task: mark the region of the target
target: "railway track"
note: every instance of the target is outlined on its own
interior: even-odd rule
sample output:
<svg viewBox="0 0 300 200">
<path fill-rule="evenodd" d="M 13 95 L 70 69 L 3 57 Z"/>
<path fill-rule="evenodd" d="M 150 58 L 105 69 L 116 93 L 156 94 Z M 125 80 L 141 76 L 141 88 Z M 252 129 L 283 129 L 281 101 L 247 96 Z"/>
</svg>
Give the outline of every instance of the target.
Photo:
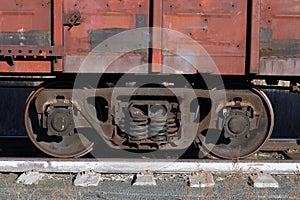
<svg viewBox="0 0 300 200">
<path fill-rule="evenodd" d="M 295 198 L 300 197 L 298 191 L 300 161 L 299 155 L 294 151 L 298 146 L 297 141 L 281 141 L 271 140 L 265 146 L 265 151 L 261 151 L 247 159 L 239 160 L 204 159 L 190 159 L 190 154 L 184 159 L 156 159 L 146 158 L 142 159 L 124 158 L 91 158 L 88 154 L 83 158 L 74 158 L 66 159 L 50 158 L 46 155 L 42 155 L 32 144 L 27 137 L 2 138 L 1 150 L 14 148 L 19 154 L 9 155 L 12 157 L 0 157 L 0 178 L 4 184 L 0 198 L 19 198 L 14 196 L 16 191 L 28 199 L 50 196 L 59 199 L 97 199 L 101 198 L 108 199 L 135 199 L 140 198 L 149 199 L 202 199 L 206 198 L 219 199 L 225 195 L 226 199 L 236 198 L 240 199 Z M 267 151 L 269 147 L 274 147 L 275 142 L 278 151 Z M 17 157 L 23 151 L 28 157 Z M 33 187 L 16 184 L 21 183 L 26 185 L 37 184 Z M 281 151 L 285 148 L 289 147 L 290 151 Z M 89 186 L 89 188 L 77 186 Z"/>
<path fill-rule="evenodd" d="M 33 171 L 56 173 L 68 173 L 72 172 L 76 173 L 84 171 L 93 171 L 103 173 L 135 173 L 149 171 L 159 173 L 185 173 L 199 171 L 209 171 L 215 173 L 226 173 L 241 170 L 246 172 L 253 171 L 262 171 L 273 174 L 292 174 L 299 170 L 300 166 L 299 146 L 298 141 L 294 140 L 271 140 L 265 145 L 264 149 L 247 159 L 239 160 L 200 159 L 193 158 L 193 153 L 185 154 L 179 159 L 156 159 L 149 157 L 144 157 L 141 159 L 127 157 L 125 158 L 110 158 L 106 157 L 98 158 L 94 158 L 88 154 L 84 158 L 70 159 L 62 159 L 50 158 L 46 155 L 39 152 L 32 144 L 27 137 L 1 137 L 0 172 L 18 172 Z M 275 145 L 277 148 L 273 149 Z"/>
<path fill-rule="evenodd" d="M 263 172 L 273 174 L 294 174 L 299 172 L 300 164 L 300 160 L 243 160 L 239 161 L 221 160 L 214 160 L 204 159 L 200 160 L 196 159 L 182 159 L 178 160 L 166 159 L 81 159 L 74 159 L 34 158 L 30 158 L 26 159 L 22 158 L 0 158 L 0 172 L 11 172 L 16 173 L 30 171 L 53 173 L 76 173 L 88 171 L 92 171 L 100 173 L 118 174 L 129 173 L 151 172 L 154 173 L 190 173 L 204 171 L 215 173 L 229 173 L 238 171 L 250 173 L 253 172 Z"/>
</svg>

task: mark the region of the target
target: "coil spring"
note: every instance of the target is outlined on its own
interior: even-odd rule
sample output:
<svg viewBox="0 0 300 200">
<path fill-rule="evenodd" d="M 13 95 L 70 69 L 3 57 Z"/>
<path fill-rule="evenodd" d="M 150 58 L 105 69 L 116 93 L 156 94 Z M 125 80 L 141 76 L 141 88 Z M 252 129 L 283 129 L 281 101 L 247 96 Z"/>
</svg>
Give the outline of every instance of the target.
<svg viewBox="0 0 300 200">
<path fill-rule="evenodd" d="M 145 115 L 140 109 L 136 108 L 131 108 L 130 113 L 131 111 L 131 116 L 129 121 L 125 120 L 127 133 L 131 140 L 139 141 L 145 139 L 150 138 L 154 141 L 167 141 L 169 137 L 176 136 L 178 131 L 178 127 L 176 121 L 176 117 L 175 113 L 171 112 L 167 115 L 165 115 L 159 110 L 151 115 L 149 121 L 149 116 Z M 123 122 L 121 126 L 124 127 Z"/>
<path fill-rule="evenodd" d="M 150 127 L 150 131 L 149 136 L 150 136 L 152 140 L 159 141 L 163 141 L 167 139 L 168 130 L 166 118 L 164 117 L 156 117 L 151 119 Z"/>
<path fill-rule="evenodd" d="M 173 113 L 169 115 L 167 121 L 168 132 L 168 136 L 176 136 L 178 131 L 178 127 L 176 121 L 176 117 L 174 113 Z"/>
<path fill-rule="evenodd" d="M 128 134 L 130 136 L 132 140 L 142 140 L 148 138 L 148 121 L 147 117 L 143 117 L 139 118 L 132 118 L 132 120 L 130 122 L 130 126 Z"/>
<path fill-rule="evenodd" d="M 155 118 L 151 120 L 150 129 L 150 136 L 152 140 L 159 141 L 166 141 L 168 137 L 175 136 L 176 136 L 178 131 L 178 127 L 176 121 L 176 117 L 174 113 L 170 113 L 166 118 L 159 117 L 161 118 Z"/>
</svg>

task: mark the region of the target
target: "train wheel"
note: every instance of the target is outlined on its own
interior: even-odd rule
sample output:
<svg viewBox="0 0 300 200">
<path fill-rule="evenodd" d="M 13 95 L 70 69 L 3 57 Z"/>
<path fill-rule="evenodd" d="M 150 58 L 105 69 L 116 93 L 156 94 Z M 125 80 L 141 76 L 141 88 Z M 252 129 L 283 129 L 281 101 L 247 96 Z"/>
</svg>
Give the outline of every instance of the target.
<svg viewBox="0 0 300 200">
<path fill-rule="evenodd" d="M 36 147 L 46 154 L 54 157 L 65 158 L 80 157 L 91 151 L 93 146 L 93 142 L 89 141 L 83 134 L 77 133 L 73 118 L 73 107 L 70 93 L 64 96 L 64 92 L 59 92 L 61 88 L 57 87 L 61 85 L 65 86 L 71 83 L 61 82 L 55 82 L 39 88 L 30 96 L 27 102 L 24 119 L 25 123 L 25 127 L 28 135 L 31 140 Z M 50 90 L 51 95 L 44 95 L 49 93 Z"/>
<path fill-rule="evenodd" d="M 212 146 L 209 150 L 212 155 L 222 158 L 229 159 L 236 159 L 248 157 L 257 151 L 266 143 L 272 132 L 274 123 L 274 116 L 271 104 L 266 95 L 260 90 L 249 85 L 241 83 L 234 83 L 226 86 L 226 90 L 227 102 L 224 104 L 219 104 L 214 119 L 216 119 L 215 128 L 216 132 L 220 133 L 219 138 L 212 143 L 207 135 L 204 136 L 204 141 L 201 141 L 204 147 Z"/>
</svg>

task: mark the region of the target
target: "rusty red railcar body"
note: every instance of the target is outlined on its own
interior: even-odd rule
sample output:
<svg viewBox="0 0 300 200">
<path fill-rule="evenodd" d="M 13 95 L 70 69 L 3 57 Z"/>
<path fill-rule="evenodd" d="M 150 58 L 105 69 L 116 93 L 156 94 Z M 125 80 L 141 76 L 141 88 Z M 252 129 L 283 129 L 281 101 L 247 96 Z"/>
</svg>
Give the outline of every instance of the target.
<svg viewBox="0 0 300 200">
<path fill-rule="evenodd" d="M 6 78 L 19 81 L 38 75 L 46 79 L 51 83 L 41 85 L 27 98 L 24 120 L 28 136 L 37 147 L 48 155 L 65 158 L 82 156 L 92 150 L 95 143 L 83 130 L 92 129 L 102 137 L 110 147 L 131 150 L 183 149 L 194 143 L 203 153 L 208 152 L 217 157 L 233 159 L 244 158 L 256 152 L 266 143 L 272 132 L 274 124 L 274 113 L 271 103 L 256 80 L 263 81 L 273 89 L 279 89 L 278 80 L 287 81 L 292 92 L 300 92 L 300 0 L 109 0 L 0 0 L 0 76 Z M 86 75 L 85 80 L 75 86 L 78 75 Z M 220 137 L 214 143 L 209 136 L 215 136 L 218 131 Z M 101 79 L 94 88 L 91 86 L 95 77 Z M 76 92 L 81 93 L 76 101 L 73 97 Z M 222 91 L 224 99 L 219 98 Z"/>
<path fill-rule="evenodd" d="M 197 41 L 208 53 L 212 57 L 218 68 L 218 73 L 226 75 L 244 75 L 248 74 L 269 75 L 296 75 L 300 73 L 299 65 L 300 15 L 299 0 L 263 0 L 241 1 L 223 0 L 219 1 L 209 0 L 190 0 L 186 1 L 164 0 L 149 1 L 145 0 L 128 1 L 124 0 L 119 1 L 113 0 L 89 1 L 64 0 L 52 1 L 43 0 L 23 1 L 8 1 L 2 0 L 0 11 L 1 20 L 0 29 L 0 56 L 13 57 L 14 63 L 12 67 L 4 61 L 0 62 L 1 72 L 20 73 L 48 73 L 55 72 L 76 73 L 82 61 L 98 44 L 112 36 L 121 32 L 132 29 L 153 26 L 179 31 Z M 110 72 L 124 73 L 134 66 L 147 63 L 150 56 L 154 62 L 167 65 L 169 64 L 176 65 L 180 68 L 189 68 L 189 64 L 184 62 L 170 52 L 154 51 L 149 55 L 148 49 L 141 52 L 133 52 L 125 56 L 120 61 L 115 63 L 116 67 Z M 170 38 L 162 38 L 162 48 L 174 49 L 176 43 Z M 152 72 L 161 72 L 161 68 L 153 68 Z M 184 73 L 195 73 L 195 71 L 191 68 Z M 150 10 L 150 3 L 155 8 Z M 98 71 L 91 68 L 91 72 Z M 126 63 L 122 67 L 121 63 Z"/>
<path fill-rule="evenodd" d="M 281 75 L 292 76 L 299 75 L 300 71 L 300 2 L 297 0 L 288 0 L 290 1 L 280 0 L 273 1 L 271 0 L 264 0 L 260 2 L 259 10 L 260 14 L 259 23 L 259 50 L 255 49 L 251 49 L 252 52 L 259 51 L 259 61 L 258 70 L 255 70 L 255 66 L 251 66 L 251 72 L 257 73 L 261 75 L 276 75 L 283 76 Z"/>
</svg>

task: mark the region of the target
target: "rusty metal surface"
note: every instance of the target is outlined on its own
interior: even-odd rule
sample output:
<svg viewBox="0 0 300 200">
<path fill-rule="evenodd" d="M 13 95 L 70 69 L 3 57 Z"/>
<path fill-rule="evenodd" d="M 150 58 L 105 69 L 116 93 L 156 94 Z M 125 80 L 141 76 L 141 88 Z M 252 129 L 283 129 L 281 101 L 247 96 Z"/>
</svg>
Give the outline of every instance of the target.
<svg viewBox="0 0 300 200">
<path fill-rule="evenodd" d="M 118 1 L 114 0 L 104 0 L 98 1 L 94 0 L 90 1 L 66 0 L 64 2 L 64 20 L 70 18 L 70 13 L 78 12 L 80 15 L 80 23 L 70 28 L 70 26 L 65 26 L 64 32 L 65 52 L 65 59 L 64 72 L 76 72 L 85 56 L 87 56 L 89 52 L 103 41 L 122 31 L 149 26 L 149 0 L 129 1 L 122 0 Z M 135 52 L 126 55 L 117 62 L 112 64 L 107 72 L 123 73 L 127 72 L 131 68 L 137 65 L 141 65 L 147 56 L 147 49 L 142 52 Z M 85 69 L 89 72 L 96 72 L 100 66 L 96 66 Z M 103 54 L 97 56 L 111 56 L 110 53 L 103 52 Z M 119 63 L 126 63 L 126 66 Z"/>
<path fill-rule="evenodd" d="M 182 1 L 167 0 L 163 2 L 163 18 L 162 27 L 179 31 L 187 35 L 202 45 L 215 62 L 221 74 L 245 74 L 246 39 L 247 3 L 246 1 L 233 0 L 209 1 L 196 1 L 194 0 Z M 176 47 L 178 43 L 183 43 L 186 41 L 173 41 L 172 38 L 163 38 L 163 47 L 169 50 L 171 52 L 162 52 L 163 56 L 163 64 L 174 66 L 174 63 L 177 63 L 178 68 L 190 68 L 187 63 L 183 62 L 176 54 Z M 186 51 L 185 55 L 189 55 L 190 46 L 186 43 L 185 48 L 180 50 Z M 155 10 L 155 15 L 159 14 L 160 10 Z M 197 66 L 201 69 L 206 67 L 204 63 L 204 66 Z M 189 73 L 193 73 L 192 69 Z"/>
<path fill-rule="evenodd" d="M 261 4 L 261 17 L 260 48 L 260 52 L 262 56 L 264 55 L 268 56 L 272 55 L 276 56 L 286 56 L 299 55 L 300 51 L 300 14 L 299 1 L 297 0 L 288 0 L 290 1 L 280 0 L 275 1 L 269 0 L 263 0 Z"/>
<path fill-rule="evenodd" d="M 260 65 L 259 74 L 262 75 L 269 75 L 288 76 L 296 76 L 300 74 L 300 57 L 294 57 L 284 56 L 276 57 L 273 56 L 269 57 L 261 57 L 260 61 Z"/>
<path fill-rule="evenodd" d="M 51 19 L 50 21 L 51 13 L 51 2 L 47 0 L 43 0 L 41 1 L 37 0 L 31 1 L 12 1 L 2 0 L 0 4 L 0 16 L 1 20 L 0 27 L 1 33 L 6 33 L 8 36 L 10 32 L 12 37 L 8 37 L 9 41 L 4 41 L 0 41 L 0 45 L 4 43 L 2 42 L 6 42 L 12 45 L 14 44 L 16 39 L 20 39 L 24 40 L 24 45 L 26 45 L 26 40 L 30 38 L 25 37 L 27 33 L 31 36 L 30 40 L 34 40 L 38 41 L 44 45 L 49 45 L 49 39 L 51 42 L 51 38 L 47 35 L 49 37 L 40 37 L 45 35 L 44 34 L 30 34 L 31 31 L 43 31 L 50 32 L 51 28 Z M 20 36 L 17 38 L 13 37 L 16 35 Z"/>
<path fill-rule="evenodd" d="M 4 46 L 0 46 L 0 56 L 13 56 L 15 57 L 20 56 L 24 58 L 25 55 L 25 57 L 28 56 L 44 57 L 53 56 L 60 56 L 63 54 L 63 50 L 61 47 L 49 46 L 33 46 L 35 45 L 26 46 L 6 45 Z"/>
<path fill-rule="evenodd" d="M 109 146 L 117 149 L 184 149 L 191 145 L 196 135 L 198 124 L 193 122 L 188 115 L 192 98 L 192 90 L 187 89 L 183 91 L 179 88 L 170 90 L 161 88 L 157 89 L 151 88 L 145 88 L 138 90 L 135 88 L 126 88 L 118 89 L 117 96 L 113 97 L 113 89 L 109 88 L 96 90 L 96 106 L 92 108 L 96 113 L 91 112 L 90 110 L 93 105 L 89 104 L 89 99 L 93 98 L 90 90 L 54 89 L 47 89 L 41 88 L 33 94 L 29 100 L 26 108 L 25 117 L 26 130 L 33 143 L 46 154 L 57 157 L 67 157 L 80 156 L 84 154 L 90 149 L 90 145 L 84 144 L 80 145 L 80 141 L 76 136 L 80 134 L 81 142 L 95 141 L 93 134 L 89 131 L 80 132 L 80 130 L 93 129 Z M 70 126 L 64 125 L 64 129 L 60 124 L 70 121 L 66 118 L 72 118 L 71 113 L 71 104 L 69 100 L 72 98 L 72 92 L 80 93 L 80 97 L 76 98 L 72 100 L 72 106 L 78 114 L 72 116 L 76 122 L 76 134 L 72 131 L 74 124 Z M 180 99 L 184 99 L 179 110 L 179 102 L 175 101 L 174 91 L 180 94 Z M 128 94 L 134 92 L 133 100 L 127 103 Z M 199 90 L 197 94 L 206 96 L 208 92 Z M 146 112 L 141 116 L 132 116 L 139 112 Z M 71 145 L 69 143 L 71 139 L 75 143 Z M 58 122 L 58 126 L 51 122 Z M 89 107 L 90 109 L 83 109 Z"/>
<path fill-rule="evenodd" d="M 99 1 L 93 0 L 87 2 L 75 0 L 33 0 L 13 1 L 1 0 L 0 9 L 0 55 L 25 56 L 35 55 L 40 56 L 63 56 L 63 59 L 58 59 L 39 68 L 33 64 L 36 60 L 27 58 L 28 62 L 23 62 L 16 60 L 16 67 L 12 68 L 4 62 L 0 64 L 2 72 L 50 72 L 51 70 L 61 72 L 76 72 L 85 56 L 100 43 L 106 39 L 123 31 L 137 28 L 153 26 L 167 28 L 179 31 L 194 39 L 207 50 L 214 60 L 221 74 L 241 75 L 247 73 L 246 60 L 250 61 L 249 72 L 264 75 L 298 75 L 300 71 L 299 61 L 300 47 L 300 15 L 299 0 L 279 0 L 275 1 L 269 0 L 253 0 L 252 5 L 246 1 L 230 0 L 215 1 L 211 0 L 165 1 L 161 0 L 153 1 L 145 0 L 131 1 L 103 0 Z M 149 53 L 147 49 L 126 55 L 113 64 L 107 72 L 112 73 L 122 73 L 127 72 L 136 65 L 146 64 L 149 58 L 154 63 L 175 66 L 179 67 L 175 71 L 187 73 L 193 73 L 197 72 L 191 65 L 176 55 L 176 44 L 185 41 L 173 41 L 171 37 L 166 38 L 158 34 L 152 34 L 152 45 L 162 47 L 168 51 L 153 50 Z M 252 31 L 248 36 L 250 41 L 251 51 L 250 57 L 246 59 L 246 31 Z M 27 50 L 32 46 L 47 50 L 40 53 L 28 53 Z M 190 44 L 180 45 L 180 51 L 189 56 Z M 162 72 L 160 65 L 152 65 L 152 72 Z M 57 47 L 65 49 L 50 53 L 51 48 L 56 49 Z M 205 64 L 197 67 L 207 73 Z M 93 73 L 98 71 L 95 67 L 87 69 Z M 246 27 L 251 21 L 251 30 Z M 252 9 L 252 16 L 246 14 Z M 21 62 L 24 68 L 18 67 Z M 12 44 L 17 48 L 11 48 Z M 10 54 L 7 50 L 13 50 Z M 141 72 L 147 72 L 147 68 Z M 126 66 L 121 64 L 126 62 Z"/>
<path fill-rule="evenodd" d="M 17 73 L 15 72 L 21 73 L 19 72 L 26 73 L 50 73 L 51 71 L 51 62 L 47 61 L 35 60 L 28 61 L 25 60 L 21 61 L 15 61 L 12 67 L 5 61 L 0 61 L 0 72 L 11 73 Z"/>
<path fill-rule="evenodd" d="M 114 136 L 120 140 L 115 142 L 115 143 L 128 140 L 128 142 L 136 145 L 138 149 L 142 149 L 149 148 L 151 144 L 158 148 L 163 145 L 167 144 L 175 140 L 178 140 L 179 135 L 180 115 L 179 104 L 174 102 L 171 103 L 166 100 L 163 101 L 159 100 L 136 100 L 134 101 L 130 101 L 128 106 L 125 102 L 120 104 L 120 106 L 116 106 L 114 117 L 114 121 L 118 126 L 120 130 L 117 132 L 118 136 Z"/>
<path fill-rule="evenodd" d="M 260 20 L 261 14 L 260 9 L 261 3 L 260 5 L 260 0 L 252 0 L 251 11 L 251 33 L 249 34 L 248 32 L 248 38 L 251 34 L 250 45 L 250 59 L 249 57 L 247 58 L 251 60 L 250 61 L 249 63 L 250 65 L 247 70 L 247 73 L 257 73 L 259 69 L 259 53 L 258 49 L 259 49 L 260 24 Z"/>
<path fill-rule="evenodd" d="M 6 67 L 3 72 L 43 72 L 54 71 L 77 72 L 83 58 L 95 47 L 101 42 L 120 31 L 149 26 L 155 26 L 169 28 L 183 32 L 199 42 L 214 59 L 222 74 L 244 74 L 246 39 L 246 17 L 247 3 L 243 1 L 233 1 L 224 0 L 220 3 L 213 1 L 187 1 L 183 3 L 179 1 L 158 1 L 152 2 L 148 0 L 130 1 L 124 1 L 108 0 L 83 2 L 74 0 L 44 1 L 27 1 L 7 2 L 3 0 L 0 9 L 2 16 L 1 28 L 3 39 L 2 45 L 36 45 L 43 46 L 47 45 L 64 46 L 63 60 L 57 59 L 48 70 L 40 70 L 31 66 L 34 64 L 26 64 L 23 69 Z M 136 52 L 127 55 L 118 62 L 112 64 L 108 72 L 124 73 L 134 66 L 144 64 L 150 55 L 155 63 L 171 64 L 185 69 L 185 73 L 195 73 L 194 68 L 176 56 L 154 50 L 151 56 L 146 49 L 142 52 Z M 174 41 L 164 37 L 165 47 L 172 49 Z M 232 38 L 234 27 L 240 27 L 240 31 L 234 33 L 236 37 Z M 155 65 L 152 71 L 157 72 L 161 71 L 159 66 Z M 32 39 L 25 42 L 21 41 L 29 34 Z M 162 39 L 153 35 L 154 43 Z M 100 72 L 91 67 L 88 72 Z M 125 61 L 127 68 L 119 64 Z M 223 28 L 224 23 L 228 24 L 227 29 Z M 6 40 L 7 36 L 11 41 Z M 34 62 L 34 59 L 27 62 Z M 150 15 L 154 19 L 149 19 Z M 18 23 L 9 23 L 13 21 Z"/>
<path fill-rule="evenodd" d="M 45 31 L 35 30 L 34 31 L 20 32 L 1 32 L 0 35 L 0 45 L 12 45 L 29 46 L 27 45 L 34 46 L 50 46 L 51 44 L 51 36 L 49 31 Z"/>
<path fill-rule="evenodd" d="M 53 62 L 52 58 L 63 55 L 63 51 L 62 47 L 52 46 L 25 46 L 9 45 L 0 46 L 0 72 L 7 72 L 11 73 L 16 72 L 21 73 L 19 72 L 26 73 L 47 73 L 51 72 L 51 65 L 57 66 L 57 63 Z"/>
<path fill-rule="evenodd" d="M 78 157 L 88 153 L 92 149 L 94 142 L 88 139 L 80 132 L 75 130 L 75 126 L 73 116 L 73 105 L 71 102 L 70 98 L 58 89 L 53 89 L 54 94 L 45 92 L 45 87 L 41 87 L 31 95 L 26 103 L 24 118 L 25 127 L 28 135 L 33 144 L 43 152 L 51 156 L 63 158 Z M 67 88 L 68 82 L 55 82 L 46 86 L 48 87 L 61 87 L 58 85 L 63 85 Z"/>
<path fill-rule="evenodd" d="M 215 102 L 217 109 L 210 112 L 212 116 L 208 115 L 201 123 L 202 125 L 207 123 L 207 127 L 202 128 L 198 138 L 205 148 L 214 143 L 215 146 L 211 149 L 211 153 L 219 157 L 228 159 L 245 158 L 259 150 L 267 141 L 273 131 L 274 121 L 274 115 L 271 103 L 262 91 L 240 83 L 227 84 L 227 92 L 226 90 L 227 101 L 225 105 L 224 102 Z M 221 132 L 220 136 L 216 142 L 214 140 L 209 133 L 210 132 L 206 129 L 213 130 L 215 134 Z M 213 122 L 206 121 L 211 117 L 214 119 Z"/>
<path fill-rule="evenodd" d="M 57 29 L 62 26 L 59 16 L 62 15 L 62 9 L 59 13 L 59 2 L 62 3 L 62 1 L 39 0 L 29 1 L 10 1 L 2 0 L 0 6 L 0 15 L 1 19 L 0 26 L 0 71 L 6 73 L 34 73 L 50 73 L 53 68 L 56 72 L 58 68 L 62 69 L 62 63 L 60 59 L 56 60 L 56 57 L 63 55 L 62 42 L 62 28 L 58 33 Z"/>
<path fill-rule="evenodd" d="M 300 13 L 299 0 L 288 0 L 290 1 L 280 0 L 275 1 L 269 0 L 262 0 L 260 7 L 261 16 L 260 19 L 260 46 L 259 50 L 260 54 L 260 63 L 259 74 L 264 75 L 289 75 L 294 76 L 300 74 Z M 252 51 L 256 51 L 254 48 Z"/>
<path fill-rule="evenodd" d="M 52 35 L 53 39 L 52 44 L 54 46 L 63 47 L 64 45 L 63 30 L 63 26 L 62 22 L 63 18 L 63 0 L 58 0 L 54 1 L 54 0 L 52 2 L 53 9 L 52 16 L 53 20 L 52 24 Z M 56 59 L 52 64 L 53 71 L 56 72 L 62 72 L 63 70 L 63 60 L 61 59 Z"/>
<path fill-rule="evenodd" d="M 91 148 L 90 143 L 94 142 L 89 131 L 80 132 L 84 129 L 92 129 L 111 147 L 118 149 L 143 150 L 156 150 L 161 149 L 168 150 L 175 149 L 180 150 L 189 147 L 199 132 L 199 139 L 205 147 L 214 144 L 212 153 L 221 157 L 231 159 L 247 157 L 257 151 L 268 139 L 273 128 L 274 117 L 271 106 L 263 93 L 248 86 L 244 90 L 240 84 L 233 85 L 231 90 L 227 90 L 227 103 L 220 99 L 214 102 L 212 114 L 212 121 L 200 131 L 199 125 L 203 126 L 211 115 L 204 116 L 192 108 L 196 98 L 208 98 L 209 92 L 206 90 L 182 88 L 138 88 L 134 87 L 118 88 L 105 88 L 97 89 L 93 92 L 89 89 L 62 89 L 60 85 L 67 84 L 63 82 L 55 82 L 46 89 L 41 88 L 32 95 L 28 102 L 25 115 L 26 129 L 30 138 L 36 146 L 46 154 L 57 157 L 71 157 L 84 155 Z M 223 134 L 214 142 L 209 134 L 217 135 L 218 131 Z M 96 104 L 90 104 L 89 99 L 95 98 L 96 94 Z M 206 132 L 209 127 L 214 133 Z M 74 120 L 80 123 L 69 123 Z M 72 99 L 72 93 L 77 97 Z"/>
</svg>

